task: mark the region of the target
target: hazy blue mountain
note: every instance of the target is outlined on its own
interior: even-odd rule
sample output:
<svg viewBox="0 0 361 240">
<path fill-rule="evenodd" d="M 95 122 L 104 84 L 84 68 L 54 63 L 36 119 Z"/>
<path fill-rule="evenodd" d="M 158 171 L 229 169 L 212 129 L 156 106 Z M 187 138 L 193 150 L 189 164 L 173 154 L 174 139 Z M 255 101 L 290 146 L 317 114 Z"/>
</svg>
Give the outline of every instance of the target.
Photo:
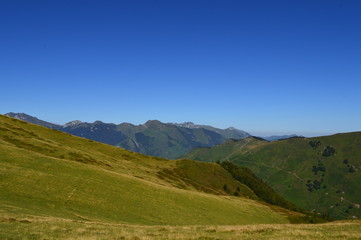
<svg viewBox="0 0 361 240">
<path fill-rule="evenodd" d="M 223 143 L 229 138 L 238 139 L 242 139 L 250 136 L 247 132 L 233 128 L 221 129 L 205 125 L 199 125 L 189 122 L 180 124 L 172 123 L 163 123 L 157 120 L 152 120 L 140 125 L 135 125 L 128 123 L 115 124 L 111 123 L 105 123 L 98 121 L 91 123 L 82 122 L 78 120 L 72 121 L 63 125 L 53 124 L 23 113 L 9 113 L 5 115 L 35 124 L 63 131 L 78 136 L 119 147 L 136 152 L 154 156 L 174 159 L 179 157 L 196 147 L 211 147 Z"/>
<path fill-rule="evenodd" d="M 303 137 L 295 134 L 290 134 L 292 135 L 276 135 L 265 137 L 261 137 L 264 139 L 268 141 L 274 141 L 286 139 L 290 138 L 299 137 Z"/>
</svg>

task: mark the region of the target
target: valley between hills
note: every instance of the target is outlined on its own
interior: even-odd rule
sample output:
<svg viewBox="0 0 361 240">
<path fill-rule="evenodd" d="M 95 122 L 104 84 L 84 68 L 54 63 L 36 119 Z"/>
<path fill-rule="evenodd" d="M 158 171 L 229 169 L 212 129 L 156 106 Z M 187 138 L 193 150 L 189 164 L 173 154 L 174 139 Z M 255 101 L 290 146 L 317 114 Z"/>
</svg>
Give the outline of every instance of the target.
<svg viewBox="0 0 361 240">
<path fill-rule="evenodd" d="M 183 156 L 194 160 L 184 159 L 172 160 L 141 154 L 60 131 L 1 115 L 0 122 L 0 239 L 277 239 L 361 239 L 361 224 L 357 219 L 353 220 L 352 216 L 359 217 L 358 203 L 360 190 L 356 182 L 359 176 L 358 153 L 360 134 L 354 133 L 309 139 L 297 138 L 271 142 L 251 137 L 226 141 L 214 147 L 198 148 Z M 328 201 L 325 208 L 309 209 L 310 204 L 325 201 L 324 194 L 334 200 L 330 188 L 340 190 L 334 199 L 343 198 L 337 211 L 326 212 L 330 205 L 340 202 Z M 325 214 L 340 220 L 330 222 Z"/>
</svg>

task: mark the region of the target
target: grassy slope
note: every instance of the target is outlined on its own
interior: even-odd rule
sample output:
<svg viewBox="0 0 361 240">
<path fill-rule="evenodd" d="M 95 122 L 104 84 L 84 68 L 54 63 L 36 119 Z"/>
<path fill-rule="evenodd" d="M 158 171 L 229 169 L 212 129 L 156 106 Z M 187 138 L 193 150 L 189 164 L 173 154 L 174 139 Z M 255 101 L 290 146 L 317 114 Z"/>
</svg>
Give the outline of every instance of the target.
<svg viewBox="0 0 361 240">
<path fill-rule="evenodd" d="M 235 141 L 209 149 L 196 149 L 189 154 L 190 158 L 202 161 L 206 161 L 229 160 L 241 166 L 245 166 L 251 168 L 254 173 L 259 176 L 284 197 L 288 200 L 303 208 L 314 209 L 320 212 L 329 214 L 333 217 L 341 219 L 353 218 L 353 216 L 361 218 L 361 210 L 357 204 L 361 204 L 359 183 L 361 180 L 361 152 L 360 148 L 361 140 L 361 133 L 355 132 L 356 133 L 338 134 L 324 137 L 310 138 L 297 138 L 273 142 L 269 143 L 250 138 L 246 141 Z M 312 192 L 308 190 L 307 181 L 321 181 L 322 178 L 322 183 L 319 190 L 312 188 Z M 332 146 L 336 151 L 336 153 L 327 157 L 322 155 L 324 150 L 328 146 Z M 319 165 L 325 167 L 325 172 L 319 171 L 315 174 L 312 170 L 314 166 L 318 167 Z M 311 141 L 320 141 L 321 145 L 314 148 L 308 143 Z M 343 164 L 344 159 L 348 159 L 349 164 Z M 348 172 L 353 166 L 356 172 Z"/>
<path fill-rule="evenodd" d="M 48 217 L 20 216 L 16 217 L 9 215 L 0 218 L 0 239 L 65 239 L 70 240 L 89 239 L 96 240 L 100 239 L 135 240 L 188 240 L 192 239 L 203 240 L 235 240 L 274 239 L 291 240 L 306 239 L 310 240 L 351 239 L 361 239 L 361 221 L 335 222 L 324 224 L 291 224 L 244 225 L 230 226 L 217 226 L 213 225 L 201 226 L 144 226 L 134 225 L 114 224 L 86 221 L 74 221 L 67 219 Z"/>
<path fill-rule="evenodd" d="M 195 148 L 190 152 L 183 156 L 183 157 L 200 161 L 207 162 L 215 162 L 219 160 L 229 160 L 230 157 L 236 154 L 248 152 L 253 149 L 259 146 L 262 146 L 269 143 L 267 141 L 263 141 L 256 139 L 258 138 L 251 137 L 239 140 L 228 139 L 225 143 L 215 146 L 211 148 Z"/>
<path fill-rule="evenodd" d="M 238 224 L 285 223 L 289 222 L 287 217 L 298 215 L 281 209 L 274 208 L 246 198 L 214 195 L 205 193 L 210 192 L 222 194 L 221 186 L 226 183 L 235 188 L 240 185 L 245 195 L 249 190 L 246 186 L 234 181 L 230 175 L 223 169 L 215 164 L 203 164 L 201 169 L 193 166 L 191 161 L 171 161 L 134 153 L 115 147 L 72 136 L 68 134 L 27 123 L 0 115 L 0 215 L 9 215 L 29 217 L 33 216 L 67 219 L 73 221 L 79 221 L 152 225 L 166 224 L 171 225 Z M 222 184 L 204 182 L 204 176 L 198 177 L 195 172 L 198 168 L 199 173 L 205 171 L 210 173 L 209 179 L 214 178 L 219 180 Z M 168 171 L 177 172 L 181 178 L 174 179 L 161 174 Z"/>
</svg>

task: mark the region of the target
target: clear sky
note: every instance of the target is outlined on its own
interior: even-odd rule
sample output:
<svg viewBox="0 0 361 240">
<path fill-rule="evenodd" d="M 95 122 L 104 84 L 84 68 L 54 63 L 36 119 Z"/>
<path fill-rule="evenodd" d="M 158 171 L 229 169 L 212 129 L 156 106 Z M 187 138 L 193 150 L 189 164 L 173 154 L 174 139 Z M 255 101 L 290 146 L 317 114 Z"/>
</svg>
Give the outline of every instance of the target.
<svg viewBox="0 0 361 240">
<path fill-rule="evenodd" d="M 309 136 L 361 130 L 361 0 L 263 0 L 217 0 L 143 0 L 115 1 L 99 0 L 23 0 L 0 0 L 0 113 L 23 112 L 54 123 L 63 123 L 77 119 L 90 122 L 97 120 L 116 123 L 127 122 L 139 124 L 151 119 L 157 119 L 163 122 L 181 122 L 190 121 L 222 128 L 232 126 L 259 135 L 294 133 Z"/>
</svg>

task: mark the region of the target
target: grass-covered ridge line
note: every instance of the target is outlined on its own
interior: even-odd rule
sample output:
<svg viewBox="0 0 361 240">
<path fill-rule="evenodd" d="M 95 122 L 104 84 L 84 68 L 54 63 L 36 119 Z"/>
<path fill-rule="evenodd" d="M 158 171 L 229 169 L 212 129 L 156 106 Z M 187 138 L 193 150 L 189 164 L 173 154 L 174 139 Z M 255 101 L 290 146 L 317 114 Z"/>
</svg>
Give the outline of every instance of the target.
<svg viewBox="0 0 361 240">
<path fill-rule="evenodd" d="M 254 194 L 248 187 L 234 180 L 230 174 L 217 164 L 199 163 L 188 160 L 172 161 L 130 152 L 126 150 L 99 143 L 3 116 L 0 117 L 0 215 L 4 217 L 8 215 L 67 219 L 71 221 L 99 222 L 110 224 L 172 225 L 216 225 L 282 223 L 289 223 L 291 219 L 303 219 L 301 214 L 282 209 L 274 208 L 243 196 Z M 240 188 L 241 197 L 230 196 L 222 190 L 224 183 L 235 189 Z M 176 172 L 180 178 L 170 178 L 168 172 Z M 204 181 L 203 178 L 213 179 L 215 181 Z M 204 177 L 200 174 L 211 174 Z"/>
<path fill-rule="evenodd" d="M 5 115 L 31 123 L 66 132 L 71 134 L 111 145 L 116 146 L 139 153 L 171 159 L 175 159 L 188 152 L 195 147 L 202 146 L 214 146 L 223 142 L 230 138 L 241 139 L 250 136 L 248 133 L 234 128 L 220 129 L 204 125 L 197 125 L 190 122 L 181 124 L 165 123 L 156 120 L 152 120 L 140 125 L 135 125 L 128 123 L 116 124 L 97 121 L 90 123 L 82 122 L 78 120 L 62 125 L 53 124 L 23 113 L 8 113 Z"/>
<path fill-rule="evenodd" d="M 201 148 L 195 149 L 186 156 L 192 159 L 206 162 L 229 161 L 237 165 L 250 168 L 255 174 L 261 178 L 283 197 L 297 206 L 309 210 L 328 215 L 335 219 L 354 219 L 361 218 L 361 201 L 360 196 L 361 190 L 359 186 L 361 179 L 361 132 L 354 132 L 329 136 L 309 138 L 295 138 L 272 142 L 262 141 L 253 137 L 242 140 L 230 141 L 212 148 Z"/>
</svg>

